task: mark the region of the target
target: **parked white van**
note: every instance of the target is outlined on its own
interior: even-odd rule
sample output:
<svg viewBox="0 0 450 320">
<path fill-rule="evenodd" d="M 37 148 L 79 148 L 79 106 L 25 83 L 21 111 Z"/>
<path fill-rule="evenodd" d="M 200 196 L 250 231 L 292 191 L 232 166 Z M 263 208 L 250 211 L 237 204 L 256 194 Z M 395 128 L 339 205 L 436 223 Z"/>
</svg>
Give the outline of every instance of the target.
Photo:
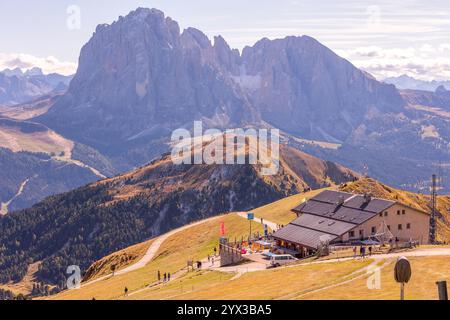
<svg viewBox="0 0 450 320">
<path fill-rule="evenodd" d="M 291 255 L 272 255 L 270 261 L 271 265 L 275 267 L 278 266 L 285 265 L 299 260 Z"/>
</svg>

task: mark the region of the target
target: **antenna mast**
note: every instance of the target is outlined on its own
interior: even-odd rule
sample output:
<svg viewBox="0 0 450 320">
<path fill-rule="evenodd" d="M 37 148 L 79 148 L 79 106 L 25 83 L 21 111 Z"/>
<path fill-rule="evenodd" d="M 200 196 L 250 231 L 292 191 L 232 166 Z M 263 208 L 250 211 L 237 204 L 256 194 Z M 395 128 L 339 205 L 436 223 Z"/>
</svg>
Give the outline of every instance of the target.
<svg viewBox="0 0 450 320">
<path fill-rule="evenodd" d="M 429 239 L 431 244 L 435 244 L 436 242 L 436 209 L 437 189 L 437 178 L 436 173 L 432 175 L 431 197 L 431 205 L 430 226 L 430 239 Z"/>
</svg>

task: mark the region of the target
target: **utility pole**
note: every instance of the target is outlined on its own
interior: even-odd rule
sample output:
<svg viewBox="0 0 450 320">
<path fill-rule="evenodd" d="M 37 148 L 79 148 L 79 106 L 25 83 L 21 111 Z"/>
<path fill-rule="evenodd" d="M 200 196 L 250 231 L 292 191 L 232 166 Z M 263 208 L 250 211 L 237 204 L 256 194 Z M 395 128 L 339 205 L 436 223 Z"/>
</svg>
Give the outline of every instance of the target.
<svg viewBox="0 0 450 320">
<path fill-rule="evenodd" d="M 437 185 L 437 178 L 436 173 L 432 175 L 431 197 L 431 205 L 430 226 L 430 239 L 429 239 L 431 244 L 435 244 L 436 242 L 436 207 L 437 191 L 436 193 Z"/>
<path fill-rule="evenodd" d="M 255 217 L 254 213 L 247 213 L 247 218 L 249 221 L 250 230 L 249 237 L 249 242 L 251 241 L 252 233 L 252 220 L 254 220 L 254 215 Z"/>
</svg>

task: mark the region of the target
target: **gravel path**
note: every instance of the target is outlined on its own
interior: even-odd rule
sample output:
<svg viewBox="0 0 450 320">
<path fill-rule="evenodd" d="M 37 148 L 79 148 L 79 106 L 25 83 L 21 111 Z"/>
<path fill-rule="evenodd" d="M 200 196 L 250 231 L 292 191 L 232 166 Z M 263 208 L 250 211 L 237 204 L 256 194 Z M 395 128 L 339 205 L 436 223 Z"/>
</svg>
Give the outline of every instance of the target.
<svg viewBox="0 0 450 320">
<path fill-rule="evenodd" d="M 216 219 L 218 219 L 221 217 L 213 217 L 208 219 L 199 221 L 179 228 L 171 231 L 167 233 L 156 238 L 154 242 L 150 246 L 145 254 L 140 260 L 133 264 L 119 271 L 115 272 L 115 276 L 122 275 L 142 268 L 146 266 L 155 257 L 161 246 L 167 239 L 176 234 L 180 232 L 185 230 Z M 107 279 L 112 277 L 112 273 L 107 275 L 100 277 L 96 279 L 82 284 L 82 287 Z"/>
</svg>

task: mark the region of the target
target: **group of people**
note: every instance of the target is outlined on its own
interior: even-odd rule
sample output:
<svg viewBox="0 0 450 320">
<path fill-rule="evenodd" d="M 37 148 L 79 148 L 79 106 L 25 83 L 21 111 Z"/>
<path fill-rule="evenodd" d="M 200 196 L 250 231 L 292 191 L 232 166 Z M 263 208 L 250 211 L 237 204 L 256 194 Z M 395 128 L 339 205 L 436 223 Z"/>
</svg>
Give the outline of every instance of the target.
<svg viewBox="0 0 450 320">
<path fill-rule="evenodd" d="M 163 283 L 170 282 L 171 278 L 171 273 L 164 273 L 163 276 L 159 270 L 158 269 L 157 275 L 158 279 L 158 283 L 161 283 L 161 280 L 163 280 Z M 129 292 L 129 290 L 126 286 L 124 289 L 124 296 L 127 297 Z"/>
<path fill-rule="evenodd" d="M 360 246 L 359 253 L 359 254 L 362 259 L 366 258 L 367 254 L 367 251 L 366 246 Z M 357 257 L 358 250 L 356 246 L 354 247 L 353 248 L 353 256 L 355 260 Z M 371 256 L 372 256 L 373 251 L 373 247 L 371 246 L 369 246 L 368 249 L 368 255 Z"/>
<path fill-rule="evenodd" d="M 163 283 L 170 282 L 171 278 L 171 273 L 164 273 L 163 276 L 162 276 L 160 271 L 158 269 L 158 283 L 162 283 L 160 282 L 163 281 Z"/>
</svg>

